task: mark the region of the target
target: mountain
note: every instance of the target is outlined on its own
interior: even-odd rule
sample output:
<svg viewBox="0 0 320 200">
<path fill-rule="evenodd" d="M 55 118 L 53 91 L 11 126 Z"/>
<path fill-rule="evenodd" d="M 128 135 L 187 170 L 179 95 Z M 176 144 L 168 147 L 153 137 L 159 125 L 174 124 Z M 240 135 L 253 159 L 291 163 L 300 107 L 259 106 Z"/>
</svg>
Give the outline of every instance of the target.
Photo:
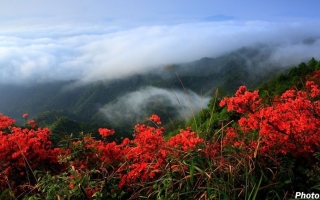
<svg viewBox="0 0 320 200">
<path fill-rule="evenodd" d="M 272 48 L 266 45 L 259 45 L 254 47 L 244 47 L 238 50 L 216 58 L 205 58 L 189 63 L 175 64 L 155 70 L 118 79 L 99 81 L 78 86 L 72 86 L 77 84 L 77 80 L 52 82 L 33 85 L 0 85 L 0 93 L 3 94 L 0 100 L 0 110 L 3 114 L 16 119 L 22 119 L 16 123 L 23 123 L 22 114 L 27 112 L 31 118 L 36 118 L 36 121 L 42 125 L 47 126 L 51 125 L 55 119 L 65 116 L 80 122 L 92 122 L 103 123 L 115 127 L 127 127 L 131 129 L 134 123 L 144 120 L 138 115 L 133 121 L 127 120 L 121 120 L 121 117 L 111 120 L 107 118 L 103 110 L 107 110 L 110 106 L 120 103 L 131 94 L 140 90 L 151 90 L 155 88 L 171 92 L 173 96 L 178 94 L 178 92 L 190 94 L 198 95 L 201 99 L 212 96 L 218 87 L 222 94 L 228 94 L 232 93 L 241 85 L 246 85 L 250 88 L 256 87 L 264 81 L 275 75 L 286 71 L 288 68 L 280 68 L 267 62 L 272 53 Z M 143 113 L 144 117 L 154 112 L 159 113 L 165 123 L 169 123 L 177 119 L 178 114 L 180 107 L 170 103 L 172 99 L 163 98 L 167 103 L 157 102 L 151 99 L 159 99 L 164 96 L 168 96 L 169 93 L 162 93 L 157 96 L 152 96 L 150 101 L 147 101 L 144 106 L 148 113 Z M 186 101 L 188 97 L 186 96 L 182 99 L 178 99 L 180 106 L 182 101 Z M 119 109 L 126 109 L 121 105 Z M 132 103 L 131 107 L 136 107 Z M 45 115 L 45 121 L 42 116 Z"/>
</svg>

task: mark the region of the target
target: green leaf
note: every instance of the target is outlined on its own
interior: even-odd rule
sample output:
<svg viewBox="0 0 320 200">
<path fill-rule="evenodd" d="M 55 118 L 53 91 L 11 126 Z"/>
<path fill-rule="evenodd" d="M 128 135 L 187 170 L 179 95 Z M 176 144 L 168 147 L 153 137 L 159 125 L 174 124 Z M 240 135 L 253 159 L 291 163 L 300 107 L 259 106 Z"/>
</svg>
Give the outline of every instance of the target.
<svg viewBox="0 0 320 200">
<path fill-rule="evenodd" d="M 190 180 L 191 186 L 193 186 L 194 178 L 194 171 L 195 165 L 194 164 L 194 160 L 192 160 L 190 170 Z"/>
<path fill-rule="evenodd" d="M 284 181 L 285 184 L 289 184 L 293 181 L 289 180 Z"/>
</svg>

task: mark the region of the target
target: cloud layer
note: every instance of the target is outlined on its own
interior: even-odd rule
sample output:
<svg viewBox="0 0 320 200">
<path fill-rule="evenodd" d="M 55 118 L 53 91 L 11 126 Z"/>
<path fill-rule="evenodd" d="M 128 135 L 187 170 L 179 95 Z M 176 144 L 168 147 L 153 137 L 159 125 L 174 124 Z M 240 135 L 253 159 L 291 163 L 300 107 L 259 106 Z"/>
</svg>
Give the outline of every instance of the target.
<svg viewBox="0 0 320 200">
<path fill-rule="evenodd" d="M 107 121 L 115 123 L 139 123 L 143 118 L 148 117 L 153 108 L 157 108 L 162 111 L 166 113 L 166 117 L 171 117 L 175 119 L 182 119 L 187 120 L 192 117 L 192 109 L 194 113 L 198 113 L 201 109 L 206 108 L 210 100 L 209 97 L 204 98 L 191 91 L 187 91 L 187 96 L 183 91 L 179 90 L 169 90 L 161 88 L 153 87 L 146 87 L 134 92 L 128 93 L 122 96 L 117 100 L 106 105 L 99 110 L 106 116 Z"/>
<path fill-rule="evenodd" d="M 0 83 L 34 83 L 58 80 L 80 80 L 84 82 L 90 82 L 98 80 L 118 78 L 136 73 L 142 73 L 168 64 L 192 61 L 204 57 L 215 57 L 244 46 L 260 43 L 271 45 L 277 45 L 278 48 L 274 52 L 272 58 L 275 62 L 295 64 L 313 57 L 320 60 L 320 54 L 318 50 L 320 46 L 320 29 L 316 29 L 320 24 L 310 23 L 276 23 L 257 21 L 236 22 L 232 21 L 214 22 L 199 22 L 161 26 L 141 26 L 128 28 L 103 25 L 72 25 L 68 24 L 50 27 L 38 25 L 33 27 L 0 29 Z M 312 43 L 303 43 L 302 41 L 308 38 L 316 38 Z"/>
</svg>

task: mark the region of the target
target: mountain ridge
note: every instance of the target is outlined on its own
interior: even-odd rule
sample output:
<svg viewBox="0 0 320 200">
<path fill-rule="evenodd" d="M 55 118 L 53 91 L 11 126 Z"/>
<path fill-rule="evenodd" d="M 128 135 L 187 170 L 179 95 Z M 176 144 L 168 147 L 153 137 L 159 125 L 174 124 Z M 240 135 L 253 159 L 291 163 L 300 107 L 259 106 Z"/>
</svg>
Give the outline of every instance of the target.
<svg viewBox="0 0 320 200">
<path fill-rule="evenodd" d="M 4 114 L 16 119 L 22 119 L 18 123 L 24 122 L 20 115 L 27 112 L 32 119 L 43 112 L 49 111 L 62 110 L 68 113 L 79 116 L 87 122 L 97 121 L 102 122 L 107 122 L 108 120 L 103 118 L 100 109 L 112 102 L 116 101 L 125 95 L 136 91 L 144 87 L 149 86 L 163 88 L 169 90 L 183 90 L 182 85 L 189 90 L 193 91 L 197 94 L 205 97 L 212 96 L 216 88 L 219 88 L 227 94 L 232 93 L 241 85 L 246 85 L 250 88 L 258 86 L 263 81 L 273 76 L 286 70 L 286 68 L 279 68 L 275 72 L 274 67 L 266 67 L 254 68 L 255 65 L 260 65 L 264 62 L 267 63 L 272 51 L 267 45 L 259 45 L 254 47 L 244 47 L 237 50 L 216 58 L 210 58 L 206 57 L 189 63 L 177 64 L 172 65 L 174 71 L 169 71 L 162 68 L 143 74 L 135 74 L 122 79 L 100 81 L 71 88 L 69 87 L 77 81 L 62 81 L 58 82 L 44 83 L 37 85 L 21 87 L 22 86 L 0 86 L 0 92 L 7 95 L 0 100 L 0 109 Z M 264 69 L 265 73 L 259 73 Z"/>
</svg>

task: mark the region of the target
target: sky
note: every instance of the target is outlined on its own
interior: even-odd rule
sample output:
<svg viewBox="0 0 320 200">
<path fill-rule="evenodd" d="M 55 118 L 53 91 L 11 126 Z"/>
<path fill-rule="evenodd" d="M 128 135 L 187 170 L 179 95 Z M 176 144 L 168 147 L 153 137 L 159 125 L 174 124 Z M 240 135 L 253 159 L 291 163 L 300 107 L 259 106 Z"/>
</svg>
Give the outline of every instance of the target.
<svg viewBox="0 0 320 200">
<path fill-rule="evenodd" d="M 150 0 L 112 0 L 57 0 L 53 1 L 45 0 L 0 0 L 0 83 L 12 83 L 16 84 L 37 83 L 59 80 L 80 80 L 84 82 L 90 82 L 98 80 L 119 78 L 136 73 L 140 73 L 174 63 L 188 62 L 205 57 L 216 57 L 245 46 L 260 43 L 277 46 L 277 52 L 273 55 L 273 59 L 281 62 L 285 59 L 292 64 L 314 57 L 320 60 L 320 11 L 320 1 L 316 0 L 294 1 L 290 0 L 270 0 L 266 1 L 246 0 Z M 315 39 L 312 44 L 306 45 L 302 41 L 309 38 Z"/>
</svg>

